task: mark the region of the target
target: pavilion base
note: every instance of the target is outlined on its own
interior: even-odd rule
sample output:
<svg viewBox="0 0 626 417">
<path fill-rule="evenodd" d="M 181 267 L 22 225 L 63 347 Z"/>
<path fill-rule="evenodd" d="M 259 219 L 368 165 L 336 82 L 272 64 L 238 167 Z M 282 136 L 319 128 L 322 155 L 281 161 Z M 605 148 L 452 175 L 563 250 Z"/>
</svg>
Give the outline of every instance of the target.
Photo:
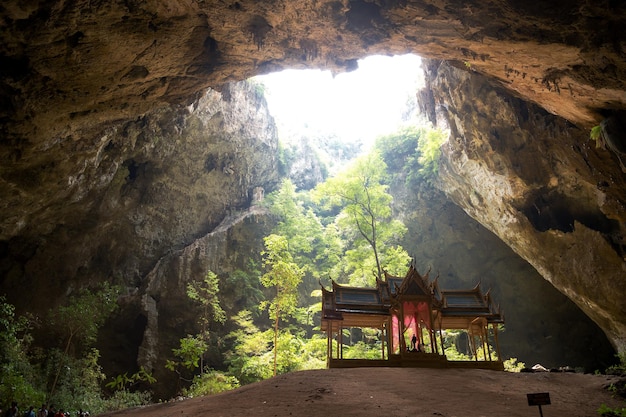
<svg viewBox="0 0 626 417">
<path fill-rule="evenodd" d="M 420 353 L 415 355 L 393 355 L 388 359 L 330 359 L 328 363 L 328 368 L 346 368 L 369 367 L 402 367 L 425 368 L 438 368 L 443 369 L 447 368 L 476 369 L 483 369 L 504 371 L 503 361 L 449 361 L 446 357 L 441 355 Z"/>
</svg>

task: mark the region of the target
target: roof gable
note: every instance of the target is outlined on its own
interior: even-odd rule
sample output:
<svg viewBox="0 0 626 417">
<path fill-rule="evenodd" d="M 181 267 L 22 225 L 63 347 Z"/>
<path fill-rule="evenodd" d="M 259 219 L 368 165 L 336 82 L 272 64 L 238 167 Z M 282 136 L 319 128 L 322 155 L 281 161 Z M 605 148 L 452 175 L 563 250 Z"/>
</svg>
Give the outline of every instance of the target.
<svg viewBox="0 0 626 417">
<path fill-rule="evenodd" d="M 427 278 L 430 271 L 423 277 L 418 273 L 413 264 L 412 263 L 402 283 L 397 290 L 396 296 L 408 296 L 424 298 L 432 299 L 432 292 Z"/>
</svg>

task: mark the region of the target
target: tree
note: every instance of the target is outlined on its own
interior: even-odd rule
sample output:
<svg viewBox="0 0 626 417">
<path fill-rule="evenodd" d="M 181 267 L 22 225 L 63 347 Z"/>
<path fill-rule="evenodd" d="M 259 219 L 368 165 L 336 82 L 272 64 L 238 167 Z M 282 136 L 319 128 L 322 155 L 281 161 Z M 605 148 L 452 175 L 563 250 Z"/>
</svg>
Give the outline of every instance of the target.
<svg viewBox="0 0 626 417">
<path fill-rule="evenodd" d="M 424 184 L 431 185 L 438 174 L 439 160 L 441 153 L 441 147 L 448 138 L 448 133 L 438 129 L 434 129 L 428 124 L 420 127 L 412 126 L 401 129 L 394 133 L 377 138 L 375 148 L 380 151 L 384 160 L 388 165 L 390 172 L 400 174 L 405 177 L 408 185 Z"/>
<path fill-rule="evenodd" d="M 235 376 L 242 384 L 246 384 L 259 381 L 268 378 L 272 375 L 270 364 L 271 358 L 268 357 L 269 349 L 268 349 L 271 338 L 267 332 L 263 332 L 254 324 L 251 311 L 243 310 L 232 318 L 238 328 L 228 335 L 228 338 L 233 340 L 233 348 L 225 354 L 229 364 L 229 372 Z"/>
<path fill-rule="evenodd" d="M 263 307 L 268 307 L 270 317 L 274 322 L 274 347 L 273 345 L 274 359 L 273 374 L 276 375 L 277 371 L 277 365 L 279 322 L 282 315 L 288 315 L 295 311 L 297 304 L 297 289 L 305 272 L 300 267 L 293 262 L 293 258 L 288 249 L 288 244 L 287 239 L 283 236 L 272 234 L 264 238 L 266 250 L 262 252 L 264 259 L 264 266 L 270 269 L 261 278 L 261 282 L 266 288 L 274 287 L 276 291 L 274 298 L 268 302 L 264 302 Z"/>
<path fill-rule="evenodd" d="M 30 332 L 33 324 L 31 318 L 24 316 L 16 317 L 14 306 L 6 301 L 5 296 L 0 296 L 0 398 L 7 400 L 14 400 L 21 404 L 28 402 L 43 401 L 45 397 L 45 392 L 40 385 L 38 379 L 38 373 L 31 363 L 28 353 L 31 347 L 32 337 Z"/>
<path fill-rule="evenodd" d="M 67 305 L 60 306 L 50 312 L 50 323 L 64 339 L 64 349 L 59 361 L 56 373 L 50 389 L 48 401 L 52 398 L 65 362 L 65 358 L 80 348 L 89 348 L 96 338 L 98 330 L 117 307 L 116 301 L 119 289 L 105 282 L 94 291 L 87 289 L 81 289 L 75 296 L 70 296 Z"/>
<path fill-rule="evenodd" d="M 304 270 L 303 284 L 299 288 L 301 299 L 309 298 L 310 293 L 318 286 L 318 281 L 322 276 L 326 276 L 339 259 L 340 248 L 333 239 L 334 225 L 328 231 L 313 210 L 308 192 L 297 193 L 296 188 L 290 180 L 284 180 L 279 190 L 269 195 L 267 201 L 270 210 L 277 220 L 277 224 L 272 233 L 283 236 L 287 239 L 288 248 L 293 258 L 294 262 Z"/>
<path fill-rule="evenodd" d="M 201 325 L 201 331 L 198 337 L 206 346 L 205 350 L 200 353 L 200 372 L 203 373 L 204 367 L 204 354 L 208 347 L 209 337 L 209 333 L 208 329 L 211 322 L 223 323 L 225 320 L 225 313 L 220 304 L 218 295 L 219 291 L 219 281 L 217 275 L 209 270 L 203 280 L 190 282 L 187 287 L 187 294 L 190 299 L 198 303 L 202 306 L 202 313 L 198 319 Z"/>
<path fill-rule="evenodd" d="M 346 253 L 356 259 L 351 268 L 365 265 L 363 242 L 372 250 L 374 264 L 372 268 L 377 278 L 381 279 L 383 270 L 382 259 L 387 244 L 400 239 L 406 231 L 406 227 L 398 220 L 393 219 L 391 207 L 392 197 L 387 191 L 387 187 L 384 183 L 386 172 L 386 164 L 377 152 L 372 152 L 360 158 L 347 170 L 337 176 L 319 185 L 314 191 L 315 198 L 328 208 L 341 207 L 341 212 L 337 219 L 337 224 L 352 240 L 352 249 Z"/>
</svg>

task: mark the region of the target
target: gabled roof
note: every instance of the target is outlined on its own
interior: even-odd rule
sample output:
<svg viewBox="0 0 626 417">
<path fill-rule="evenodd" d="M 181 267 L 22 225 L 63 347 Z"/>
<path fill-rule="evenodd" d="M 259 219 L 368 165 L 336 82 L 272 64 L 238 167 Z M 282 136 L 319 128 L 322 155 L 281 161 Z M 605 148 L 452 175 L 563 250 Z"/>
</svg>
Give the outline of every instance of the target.
<svg viewBox="0 0 626 417">
<path fill-rule="evenodd" d="M 385 278 L 391 288 L 391 292 L 395 297 L 402 296 L 411 296 L 430 299 L 432 296 L 432 292 L 429 284 L 428 283 L 428 275 L 430 270 L 423 278 L 415 268 L 413 264 L 411 264 L 405 277 L 403 278 L 393 276 L 385 272 Z"/>
<path fill-rule="evenodd" d="M 392 276 L 385 271 L 384 280 L 377 280 L 376 288 L 353 287 L 341 285 L 332 280 L 333 291 L 328 291 L 322 285 L 322 321 L 329 320 L 342 320 L 346 326 L 350 323 L 380 325 L 385 318 L 391 315 L 392 304 L 405 301 L 412 302 L 428 302 L 432 311 L 433 317 L 438 317 L 443 328 L 465 328 L 474 321 L 478 319 L 485 320 L 489 323 L 504 323 L 504 317 L 499 307 L 494 304 L 489 291 L 483 295 L 479 283 L 473 289 L 455 290 L 443 290 L 439 287 L 438 276 L 431 283 L 428 278 L 430 270 L 422 277 L 412 263 L 405 277 Z"/>
<path fill-rule="evenodd" d="M 398 289 L 402 284 L 403 280 L 404 282 L 404 277 L 400 277 L 391 275 L 386 271 L 383 271 L 385 280 L 380 283 L 387 285 L 389 289 L 391 295 L 395 295 Z"/>
<path fill-rule="evenodd" d="M 485 317 L 489 323 L 499 323 L 504 321 L 499 308 L 495 308 L 489 290 L 484 296 L 481 290 L 479 283 L 473 289 L 467 290 L 440 290 L 442 305 L 441 313 L 444 318 L 449 317 Z"/>
</svg>

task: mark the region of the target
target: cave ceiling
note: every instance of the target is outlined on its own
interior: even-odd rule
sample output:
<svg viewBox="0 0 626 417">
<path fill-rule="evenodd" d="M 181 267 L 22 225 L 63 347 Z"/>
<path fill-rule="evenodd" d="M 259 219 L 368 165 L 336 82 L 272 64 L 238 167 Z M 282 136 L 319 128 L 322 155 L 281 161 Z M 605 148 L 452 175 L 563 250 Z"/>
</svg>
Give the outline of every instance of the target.
<svg viewBox="0 0 626 417">
<path fill-rule="evenodd" d="M 43 239 L 72 219 L 65 206 L 99 198 L 98 188 L 116 176 L 102 174 L 101 157 L 111 135 L 121 127 L 139 129 L 146 114 L 196 102 L 209 87 L 221 91 L 228 82 L 287 68 L 323 68 L 338 73 L 355 69 L 358 59 L 373 54 L 394 55 L 412 53 L 431 59 L 431 111 L 445 112 L 455 141 L 446 150 L 445 183 L 439 185 L 457 204 L 495 233 L 602 326 L 618 349 L 626 347 L 626 314 L 623 305 L 625 267 L 620 240 L 624 235 L 624 176 L 618 159 L 626 148 L 618 133 L 608 150 L 592 150 L 589 159 L 582 158 L 576 144 L 587 139 L 591 128 L 609 119 L 620 126 L 622 112 L 626 107 L 626 4 L 620 1 L 450 1 L 280 0 L 268 1 L 138 0 L 6 1 L 0 5 L 0 121 L 0 208 L 0 240 Z M 543 156 L 554 155 L 551 167 L 558 174 L 548 175 L 545 166 L 523 164 L 520 157 L 529 138 L 523 125 L 533 118 L 549 121 L 560 135 L 552 144 L 533 148 Z M 504 109 L 508 103 L 518 121 L 517 130 L 491 124 L 482 126 L 491 136 L 483 141 L 471 141 L 470 126 L 480 126 L 488 119 L 479 115 L 499 116 L 494 107 L 479 108 L 484 103 Z M 560 260 L 541 259 L 549 246 L 565 252 L 582 241 L 602 250 L 586 250 L 590 259 Z M 505 102 L 471 99 L 494 90 L 510 97 Z M 140 160 L 125 160 L 128 171 L 145 173 L 149 168 Z M 591 274 L 599 268 L 608 276 L 583 283 L 580 274 Z M 496 174 L 508 167 L 513 172 L 499 189 Z M 517 157 L 497 158 L 502 147 L 518 150 Z M 456 84 L 437 79 L 437 73 L 451 72 Z M 568 275 L 575 274 L 572 285 L 566 283 Z M 560 180 L 566 188 L 554 187 Z M 116 143 L 119 149 L 131 144 Z"/>
</svg>

